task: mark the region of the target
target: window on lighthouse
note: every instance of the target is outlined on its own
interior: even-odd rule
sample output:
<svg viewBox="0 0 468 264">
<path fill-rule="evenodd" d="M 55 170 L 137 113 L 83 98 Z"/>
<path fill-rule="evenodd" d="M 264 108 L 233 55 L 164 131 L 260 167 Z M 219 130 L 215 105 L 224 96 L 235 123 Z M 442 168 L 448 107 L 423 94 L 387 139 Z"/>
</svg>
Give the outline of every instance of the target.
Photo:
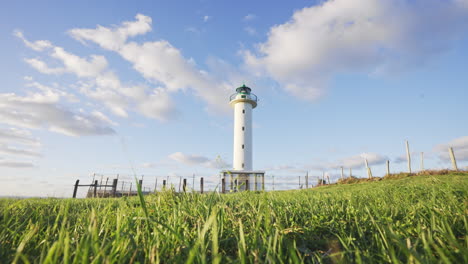
<svg viewBox="0 0 468 264">
<path fill-rule="evenodd" d="M 242 149 L 244 149 L 244 143 L 242 146 Z"/>
<path fill-rule="evenodd" d="M 243 114 L 245 114 L 245 108 L 243 111 Z"/>
<path fill-rule="evenodd" d="M 242 127 L 243 132 L 245 129 L 245 127 Z"/>
</svg>

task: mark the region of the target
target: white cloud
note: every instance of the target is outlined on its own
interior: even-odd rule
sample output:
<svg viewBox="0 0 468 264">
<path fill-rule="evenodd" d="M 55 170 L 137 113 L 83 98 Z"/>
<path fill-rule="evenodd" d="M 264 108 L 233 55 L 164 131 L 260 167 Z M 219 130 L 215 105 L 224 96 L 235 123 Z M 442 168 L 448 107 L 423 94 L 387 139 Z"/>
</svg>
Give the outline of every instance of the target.
<svg viewBox="0 0 468 264">
<path fill-rule="evenodd" d="M 83 58 L 66 51 L 63 47 L 51 46 L 50 58 L 59 60 L 64 66 L 56 68 L 49 67 L 46 63 L 38 59 L 27 59 L 26 62 L 39 71 L 45 74 L 57 74 L 70 73 L 75 75 L 81 80 L 78 84 L 78 91 L 88 97 L 101 102 L 113 113 L 121 117 L 128 117 L 128 108 L 142 114 L 147 117 L 158 119 L 164 121 L 175 117 L 177 113 L 171 99 L 163 89 L 157 88 L 152 89 L 144 85 L 137 85 L 129 86 L 122 84 L 119 78 L 112 71 L 108 70 L 108 63 L 104 56 L 92 55 L 88 58 Z M 128 36 L 132 36 L 140 32 L 144 32 L 144 26 L 124 23 L 125 27 L 116 33 L 120 35 L 117 38 L 125 40 Z M 45 91 L 44 87 L 41 88 L 36 82 L 28 85 L 33 86 Z M 48 91 L 50 96 L 52 91 L 49 87 Z"/>
<path fill-rule="evenodd" d="M 201 166 L 199 165 L 209 168 L 220 169 L 229 167 L 230 165 L 220 158 L 219 156 L 215 159 L 210 159 L 206 157 L 203 156 L 186 154 L 179 152 L 177 152 L 170 155 L 169 154 L 169 158 L 180 163 L 191 166 Z"/>
<path fill-rule="evenodd" d="M 8 125 L 31 129 L 45 128 L 51 131 L 71 136 L 94 135 L 112 134 L 116 132 L 99 119 L 83 112 L 73 112 L 53 102 L 45 102 L 41 99 L 33 97 L 19 96 L 13 93 L 4 93 L 0 95 L 0 122 Z"/>
<path fill-rule="evenodd" d="M 91 55 L 89 59 L 85 59 L 78 56 L 65 51 L 62 47 L 54 47 L 51 57 L 55 58 L 59 60 L 63 63 L 66 70 L 68 72 L 76 74 L 79 77 L 93 77 L 97 76 L 107 68 L 108 64 L 106 59 L 102 56 L 95 55 Z"/>
<path fill-rule="evenodd" d="M 204 164 L 204 166 L 209 168 L 216 169 L 226 169 L 231 167 L 233 166 L 229 163 L 225 161 L 219 156 L 214 159 L 210 160 Z"/>
<path fill-rule="evenodd" d="M 6 143 L 15 142 L 31 146 L 40 146 L 40 143 L 38 139 L 32 136 L 32 135 L 28 130 L 24 130 L 15 128 L 0 128 L 0 142 Z"/>
<path fill-rule="evenodd" d="M 94 77 L 98 76 L 101 72 L 107 68 L 107 60 L 103 56 L 91 55 L 89 59 L 85 59 L 65 51 L 62 47 L 54 47 L 50 55 L 51 57 L 59 60 L 63 63 L 63 67 L 54 68 L 50 68 L 45 62 L 36 58 L 26 59 L 25 61 L 38 71 L 45 74 L 54 74 L 73 73 L 80 77 Z"/>
<path fill-rule="evenodd" d="M 450 160 L 450 158 L 448 150 L 449 147 L 452 147 L 457 161 L 468 161 L 468 136 L 464 136 L 455 139 L 447 143 L 441 144 L 438 145 L 434 147 L 434 151 L 438 153 L 439 153 L 439 158 L 446 161 Z"/>
<path fill-rule="evenodd" d="M 45 40 L 39 40 L 34 42 L 30 42 L 26 39 L 21 31 L 17 30 L 15 30 L 14 33 L 15 36 L 19 38 L 23 41 L 25 45 L 32 49 L 36 51 L 42 51 L 48 48 L 52 47 L 52 45 L 49 41 Z"/>
<path fill-rule="evenodd" d="M 27 94 L 30 101 L 46 103 L 54 103 L 59 102 L 60 98 L 64 98 L 71 102 L 77 102 L 78 100 L 74 95 L 66 92 L 57 88 L 50 87 L 36 82 L 31 82 L 25 85 L 28 87 L 32 87 L 39 90 L 39 92 L 27 91 Z"/>
<path fill-rule="evenodd" d="M 205 15 L 204 17 L 203 15 L 203 20 L 204 22 L 208 22 L 209 19 L 210 21 L 211 17 L 212 16 Z"/>
<path fill-rule="evenodd" d="M 46 74 L 61 74 L 66 72 L 66 69 L 65 69 L 61 67 L 55 68 L 51 68 L 44 62 L 36 58 L 32 58 L 28 59 L 25 59 L 26 64 L 27 63 L 35 69 L 40 72 Z"/>
<path fill-rule="evenodd" d="M 257 18 L 258 17 L 254 14 L 249 14 L 243 17 L 244 22 L 245 21 L 251 21 Z"/>
<path fill-rule="evenodd" d="M 110 119 L 110 118 L 106 116 L 106 115 L 99 111 L 94 110 L 94 111 L 91 112 L 91 115 L 97 119 L 112 126 L 117 126 L 118 124 Z"/>
<path fill-rule="evenodd" d="M 128 37 L 138 34 L 143 34 L 151 30 L 151 18 L 141 15 L 137 15 L 137 21 L 125 22 L 121 25 L 117 27 L 109 28 L 99 26 L 95 29 L 73 29 L 69 31 L 71 36 L 78 40 L 83 42 L 88 41 L 93 42 L 99 45 L 103 48 L 117 52 L 125 59 L 133 64 L 134 69 L 139 72 L 148 80 L 161 86 L 162 90 L 172 93 L 189 89 L 193 91 L 196 96 L 207 102 L 209 106 L 219 110 L 227 111 L 229 108 L 226 102 L 226 98 L 234 85 L 214 78 L 206 72 L 198 70 L 193 60 L 184 58 L 180 50 L 171 45 L 168 41 L 164 40 L 144 42 L 140 43 L 127 41 Z M 146 30 L 135 31 L 133 35 L 120 33 L 125 30 L 129 25 L 134 25 L 138 28 L 145 28 Z"/>
<path fill-rule="evenodd" d="M 0 153 L 8 155 L 17 155 L 22 156 L 37 157 L 41 157 L 42 155 L 38 152 L 34 150 L 30 149 L 22 149 L 14 147 L 9 146 L 5 144 L 0 144 Z"/>
<path fill-rule="evenodd" d="M 209 159 L 203 156 L 194 155 L 190 155 L 179 152 L 177 152 L 170 155 L 168 157 L 178 162 L 188 165 L 196 165 L 204 163 L 208 161 L 209 161 Z"/>
<path fill-rule="evenodd" d="M 403 154 L 396 157 L 397 158 L 392 159 L 392 162 L 397 164 L 402 163 L 406 163 L 407 161 L 407 154 Z M 411 157 L 412 161 L 416 156 L 416 158 L 420 158 L 420 153 L 416 152 L 411 152 Z M 430 157 L 430 153 L 425 153 L 425 158 L 429 158 Z"/>
<path fill-rule="evenodd" d="M 122 47 L 129 37 L 138 36 L 136 35 L 144 34 L 151 31 L 151 26 L 152 20 L 150 17 L 138 14 L 136 16 L 136 21 L 128 22 L 123 22 L 120 27 L 111 28 L 103 27 L 98 25 L 96 29 L 74 29 L 70 30 L 70 34 L 76 39 L 84 43 L 86 41 L 91 40 L 97 43 L 106 49 L 111 50 L 117 51 Z"/>
<path fill-rule="evenodd" d="M 152 168 L 156 167 L 156 164 L 155 163 L 147 162 L 146 163 L 142 163 L 140 166 L 140 167 L 145 168 Z"/>
<path fill-rule="evenodd" d="M 366 72 L 372 74 L 387 74 L 420 65 L 433 56 L 450 48 L 455 40 L 468 31 L 468 8 L 466 1 L 454 0 L 441 1 L 435 0 L 418 0 L 414 1 L 394 0 L 361 0 L 357 1 L 341 0 L 332 0 L 294 12 L 290 21 L 271 28 L 266 42 L 258 44 L 258 52 L 244 51 L 245 63 L 259 74 L 265 74 L 276 80 L 289 92 L 295 96 L 309 100 L 315 100 L 325 93 L 327 83 L 335 74 L 343 72 Z"/>
<path fill-rule="evenodd" d="M 185 31 L 196 34 L 200 34 L 201 33 L 199 29 L 197 27 L 191 26 L 189 26 L 185 28 Z"/>
<path fill-rule="evenodd" d="M 284 165 L 277 165 L 266 168 L 265 171 L 273 172 L 272 171 L 277 172 L 281 172 L 300 173 L 298 174 L 306 173 L 307 171 L 307 169 L 303 166 L 292 165 L 286 164 L 282 164 Z"/>
<path fill-rule="evenodd" d="M 250 35 L 253 36 L 257 34 L 256 30 L 255 29 L 255 28 L 248 26 L 243 29 Z"/>
<path fill-rule="evenodd" d="M 365 166 L 365 159 L 367 159 L 369 165 L 377 165 L 385 163 L 388 157 L 375 153 L 361 153 L 361 154 L 343 158 L 335 162 L 330 163 L 326 163 L 318 166 L 315 166 L 312 168 L 321 170 L 328 169 L 336 169 L 341 167 L 348 168 L 360 168 Z"/>
<path fill-rule="evenodd" d="M 0 160 L 0 167 L 17 168 L 32 168 L 36 166 L 33 163 L 27 162 L 14 161 L 4 160 Z"/>
<path fill-rule="evenodd" d="M 402 154 L 404 155 L 401 155 L 392 160 L 394 164 L 395 163 L 398 164 L 407 162 L 407 158 L 406 154 Z"/>
</svg>

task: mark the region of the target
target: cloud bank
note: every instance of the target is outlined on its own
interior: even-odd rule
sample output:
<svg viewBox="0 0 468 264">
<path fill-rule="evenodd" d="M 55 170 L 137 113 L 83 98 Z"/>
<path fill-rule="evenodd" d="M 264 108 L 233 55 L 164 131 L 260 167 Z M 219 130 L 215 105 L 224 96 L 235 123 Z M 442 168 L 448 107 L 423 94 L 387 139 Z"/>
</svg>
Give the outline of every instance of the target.
<svg viewBox="0 0 468 264">
<path fill-rule="evenodd" d="M 447 143 L 440 144 L 434 147 L 434 151 L 438 153 L 441 160 L 448 161 L 450 160 L 450 158 L 448 150 L 449 147 L 452 147 L 457 161 L 468 161 L 468 136 L 465 136 L 454 139 Z"/>
<path fill-rule="evenodd" d="M 318 5 L 301 9 L 295 12 L 288 22 L 271 27 L 266 42 L 258 43 L 255 51 L 243 50 L 246 65 L 261 75 L 265 75 L 274 79 L 293 95 L 308 100 L 316 100 L 325 94 L 329 82 L 335 75 L 348 72 L 387 75 L 423 64 L 434 56 L 451 48 L 456 40 L 468 32 L 468 5 L 466 0 L 418 0 L 414 1 L 398 0 L 330 0 Z"/>
<path fill-rule="evenodd" d="M 185 154 L 181 152 L 177 152 L 170 155 L 169 154 L 169 158 L 185 165 L 194 166 L 201 166 L 209 168 L 218 169 L 224 169 L 230 167 L 230 164 L 227 163 L 219 157 L 215 159 L 210 159 L 206 157 L 202 156 L 196 155 Z"/>
<path fill-rule="evenodd" d="M 70 35 L 77 40 L 84 43 L 88 42 L 92 42 L 97 44 L 104 49 L 116 52 L 126 60 L 132 63 L 133 67 L 137 72 L 141 73 L 144 78 L 162 87 L 163 91 L 169 93 L 188 90 L 192 90 L 196 97 L 200 98 L 208 104 L 212 109 L 226 111 L 229 109 L 226 103 L 226 99 L 233 86 L 229 81 L 218 79 L 205 71 L 199 70 L 193 60 L 185 58 L 179 50 L 166 40 L 150 41 L 140 43 L 128 40 L 129 38 L 147 33 L 151 30 L 152 18 L 138 13 L 135 18 L 137 20 L 123 22 L 120 26 L 108 27 L 98 26 L 94 29 L 76 28 L 69 31 Z"/>
</svg>

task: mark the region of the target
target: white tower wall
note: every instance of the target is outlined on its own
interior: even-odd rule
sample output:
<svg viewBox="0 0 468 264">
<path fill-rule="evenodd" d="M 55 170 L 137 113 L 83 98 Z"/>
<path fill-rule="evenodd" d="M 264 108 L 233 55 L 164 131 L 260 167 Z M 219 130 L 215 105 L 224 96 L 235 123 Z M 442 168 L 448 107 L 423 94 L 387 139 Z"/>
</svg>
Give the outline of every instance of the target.
<svg viewBox="0 0 468 264">
<path fill-rule="evenodd" d="M 253 105 L 248 101 L 242 101 L 234 103 L 234 137 L 233 170 L 240 170 L 251 171 L 253 166 L 252 161 L 252 113 Z"/>
</svg>

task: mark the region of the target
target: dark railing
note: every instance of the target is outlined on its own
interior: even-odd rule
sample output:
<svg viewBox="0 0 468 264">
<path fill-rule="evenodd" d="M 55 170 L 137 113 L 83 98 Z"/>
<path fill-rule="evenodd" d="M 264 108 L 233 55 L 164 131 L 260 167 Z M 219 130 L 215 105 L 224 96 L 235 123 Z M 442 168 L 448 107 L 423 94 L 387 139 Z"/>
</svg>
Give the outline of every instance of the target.
<svg viewBox="0 0 468 264">
<path fill-rule="evenodd" d="M 253 101 L 257 102 L 258 100 L 256 95 L 252 93 L 248 94 L 244 94 L 246 95 L 249 95 L 250 97 L 249 99 Z M 235 98 L 239 93 L 234 93 L 236 94 L 232 94 L 230 97 L 230 101 L 234 100 Z"/>
</svg>

